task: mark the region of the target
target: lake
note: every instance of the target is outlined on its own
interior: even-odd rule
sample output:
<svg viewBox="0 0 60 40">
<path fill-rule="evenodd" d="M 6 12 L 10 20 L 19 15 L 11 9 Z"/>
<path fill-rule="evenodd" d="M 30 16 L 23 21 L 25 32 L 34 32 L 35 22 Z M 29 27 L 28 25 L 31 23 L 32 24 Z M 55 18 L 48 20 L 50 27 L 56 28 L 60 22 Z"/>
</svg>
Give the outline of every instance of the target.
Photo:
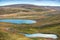
<svg viewBox="0 0 60 40">
<path fill-rule="evenodd" d="M 15 19 L 3 19 L 1 20 L 0 21 L 1 22 L 6 22 L 11 23 L 22 24 L 32 24 L 37 22 L 34 20 L 27 20 Z"/>
<path fill-rule="evenodd" d="M 31 38 L 35 38 L 37 37 L 40 38 L 38 37 L 47 38 L 57 39 L 58 38 L 57 35 L 53 34 L 47 34 L 37 33 L 35 34 L 24 34 L 25 36 Z"/>
</svg>

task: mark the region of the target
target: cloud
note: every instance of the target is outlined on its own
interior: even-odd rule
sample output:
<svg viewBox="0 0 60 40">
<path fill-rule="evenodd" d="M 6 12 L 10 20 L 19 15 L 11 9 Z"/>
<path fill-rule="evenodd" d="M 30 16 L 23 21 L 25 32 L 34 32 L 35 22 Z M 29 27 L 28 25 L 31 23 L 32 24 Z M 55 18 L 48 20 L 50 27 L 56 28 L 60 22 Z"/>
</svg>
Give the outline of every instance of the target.
<svg viewBox="0 0 60 40">
<path fill-rule="evenodd" d="M 60 0 L 0 0 L 0 2 L 3 1 L 53 1 L 60 2 Z"/>
<path fill-rule="evenodd" d="M 35 0 L 38 1 L 60 1 L 60 0 Z"/>
<path fill-rule="evenodd" d="M 46 6 L 51 5 L 58 5 L 59 7 L 60 3 L 60 0 L 0 0 L 0 5 L 5 5 L 9 4 L 7 5 L 12 4 L 20 4 L 25 3 L 23 4 L 27 3 L 25 4 L 31 4 L 42 5 L 48 5 Z"/>
</svg>

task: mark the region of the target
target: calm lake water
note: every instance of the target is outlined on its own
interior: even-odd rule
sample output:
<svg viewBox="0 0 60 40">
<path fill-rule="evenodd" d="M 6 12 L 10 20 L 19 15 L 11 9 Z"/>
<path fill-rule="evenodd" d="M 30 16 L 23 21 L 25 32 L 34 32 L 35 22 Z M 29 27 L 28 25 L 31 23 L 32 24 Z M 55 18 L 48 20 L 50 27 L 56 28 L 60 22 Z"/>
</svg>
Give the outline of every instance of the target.
<svg viewBox="0 0 60 40">
<path fill-rule="evenodd" d="M 37 22 L 34 20 L 25 20 L 13 19 L 2 19 L 4 20 L 0 20 L 0 22 L 6 22 L 11 23 L 22 24 L 32 24 Z"/>
<path fill-rule="evenodd" d="M 38 33 L 36 34 L 25 34 L 26 37 L 34 38 L 35 36 L 35 38 L 38 37 L 49 38 L 57 39 L 58 38 L 57 35 L 53 34 L 46 34 Z"/>
</svg>

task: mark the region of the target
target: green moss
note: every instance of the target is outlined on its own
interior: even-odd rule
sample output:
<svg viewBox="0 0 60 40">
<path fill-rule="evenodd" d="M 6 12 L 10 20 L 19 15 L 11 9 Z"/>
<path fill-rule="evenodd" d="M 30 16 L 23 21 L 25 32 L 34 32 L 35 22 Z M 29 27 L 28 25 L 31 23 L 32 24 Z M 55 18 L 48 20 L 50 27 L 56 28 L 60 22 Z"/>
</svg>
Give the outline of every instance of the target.
<svg viewBox="0 0 60 40">
<path fill-rule="evenodd" d="M 0 40 L 12 40 L 11 37 L 9 33 L 0 31 Z"/>
</svg>

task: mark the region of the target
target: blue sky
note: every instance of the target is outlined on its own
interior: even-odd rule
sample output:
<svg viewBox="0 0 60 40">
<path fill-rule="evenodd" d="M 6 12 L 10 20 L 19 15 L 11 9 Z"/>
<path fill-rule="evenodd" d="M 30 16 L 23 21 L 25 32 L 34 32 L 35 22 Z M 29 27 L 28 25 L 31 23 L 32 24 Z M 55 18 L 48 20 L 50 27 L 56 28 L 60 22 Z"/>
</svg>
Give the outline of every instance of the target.
<svg viewBox="0 0 60 40">
<path fill-rule="evenodd" d="M 32 4 L 42 6 L 60 6 L 60 0 L 0 0 L 0 6 L 10 5 L 15 4 Z"/>
</svg>

